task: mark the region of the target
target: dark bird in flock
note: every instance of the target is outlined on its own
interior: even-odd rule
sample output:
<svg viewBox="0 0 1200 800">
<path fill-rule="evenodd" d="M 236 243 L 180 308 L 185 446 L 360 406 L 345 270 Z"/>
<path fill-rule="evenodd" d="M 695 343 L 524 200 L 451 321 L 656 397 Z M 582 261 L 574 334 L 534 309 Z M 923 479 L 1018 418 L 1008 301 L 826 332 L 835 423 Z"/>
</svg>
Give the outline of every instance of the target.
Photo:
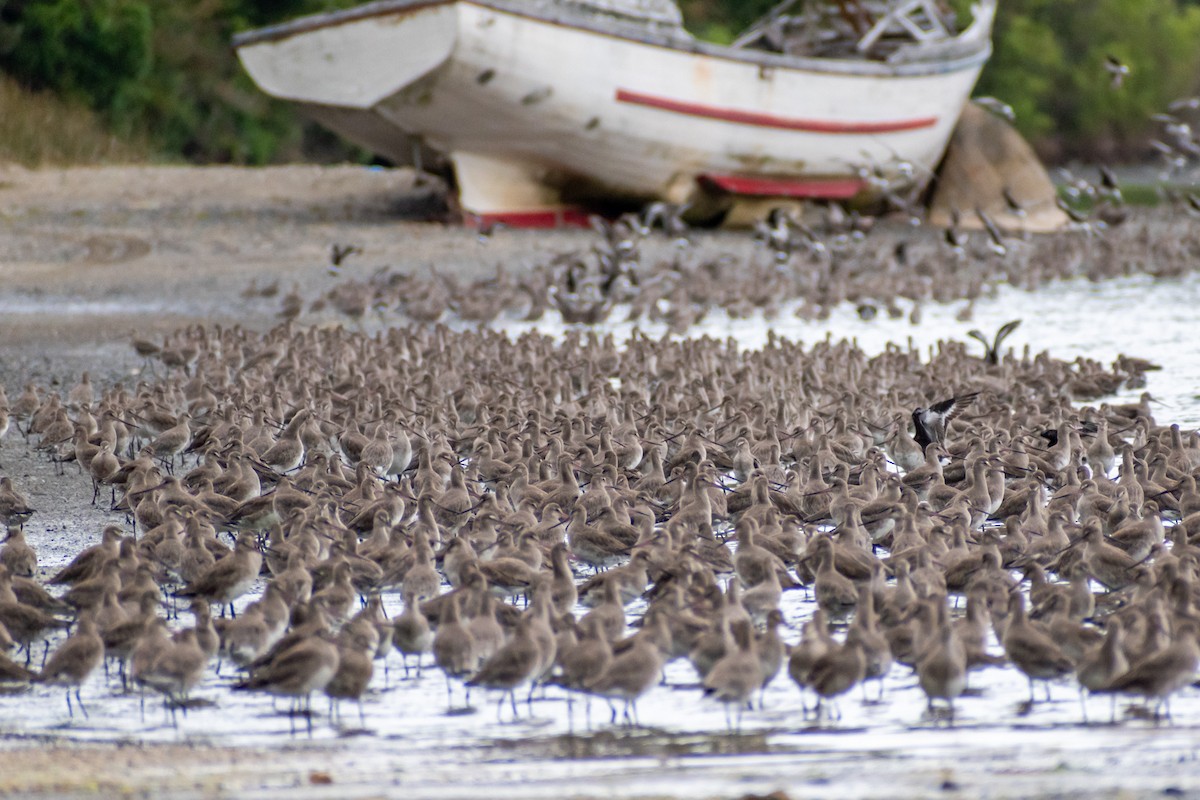
<svg viewBox="0 0 1200 800">
<path fill-rule="evenodd" d="M 980 208 L 976 208 L 976 214 L 984 226 L 989 238 L 989 250 L 997 255 L 1003 256 L 1008 252 L 1008 248 L 1004 241 L 1003 235 L 998 226 L 990 216 Z"/>
<path fill-rule="evenodd" d="M 1103 164 L 1098 167 L 1101 178 L 1101 189 L 1100 194 L 1101 198 L 1118 205 L 1123 203 L 1123 197 L 1118 180 L 1114 172 L 1108 167 Z"/>
<path fill-rule="evenodd" d="M 981 342 L 985 349 L 984 359 L 991 365 L 998 365 L 1002 345 L 1005 339 L 1015 331 L 1020 325 L 1023 320 L 1017 319 L 1006 323 L 999 328 L 991 341 L 978 329 L 974 329 L 968 332 L 968 336 Z"/>
<path fill-rule="evenodd" d="M 1009 186 L 1002 187 L 1002 195 L 1005 201 L 1007 211 L 1014 216 L 1018 218 L 1023 219 L 1028 215 L 1022 203 L 1016 197 Z"/>
<path fill-rule="evenodd" d="M 345 245 L 338 243 L 331 244 L 330 255 L 330 262 L 328 270 L 330 274 L 336 275 L 340 273 L 340 269 L 343 261 L 353 254 L 360 254 L 363 252 L 362 248 L 356 245 Z"/>
<path fill-rule="evenodd" d="M 945 437 L 947 425 L 954 419 L 978 396 L 978 391 L 943 400 L 928 408 L 918 407 L 912 413 L 915 431 L 914 438 L 923 449 L 932 443 L 942 443 Z"/>
<path fill-rule="evenodd" d="M 946 244 L 956 255 L 961 256 L 965 254 L 965 248 L 969 241 L 969 236 L 960 228 L 960 215 L 957 209 L 952 209 L 952 215 L 951 225 L 944 230 L 943 237 Z"/>
<path fill-rule="evenodd" d="M 1038 435 L 1047 442 L 1047 447 L 1056 447 L 1059 441 L 1059 431 L 1056 429 L 1048 429 L 1040 432 Z M 1089 421 L 1084 421 L 1081 425 L 1079 429 L 1082 434 L 1089 435 L 1095 435 L 1099 429 L 1096 423 Z"/>
<path fill-rule="evenodd" d="M 1056 206 L 1070 217 L 1072 221 L 1078 225 L 1082 225 L 1088 223 L 1090 219 L 1088 214 L 1075 208 L 1070 205 L 1060 197 L 1056 199 Z"/>
</svg>

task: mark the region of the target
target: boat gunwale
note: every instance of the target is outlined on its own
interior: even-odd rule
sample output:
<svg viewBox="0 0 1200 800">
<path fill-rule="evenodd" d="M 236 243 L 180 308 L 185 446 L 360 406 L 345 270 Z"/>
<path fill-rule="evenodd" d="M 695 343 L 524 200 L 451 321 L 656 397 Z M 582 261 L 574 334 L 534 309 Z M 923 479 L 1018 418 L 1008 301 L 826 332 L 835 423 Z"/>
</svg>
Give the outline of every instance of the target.
<svg viewBox="0 0 1200 800">
<path fill-rule="evenodd" d="M 958 72 L 979 66 L 989 58 L 992 50 L 989 22 L 985 35 L 978 36 L 978 47 L 953 58 L 891 62 L 854 58 L 829 58 L 789 55 L 767 51 L 731 47 L 694 39 L 666 35 L 641 25 L 614 20 L 607 25 L 582 17 L 539 14 L 515 7 L 504 0 L 378 0 L 358 7 L 302 17 L 295 20 L 236 34 L 232 37 L 232 46 L 236 49 L 265 42 L 276 41 L 323 28 L 401 12 L 413 12 L 435 7 L 462 3 L 545 23 L 680 52 L 707 56 L 728 61 L 752 64 L 760 67 L 810 72 L 878 77 L 913 77 Z M 957 35 L 938 44 L 969 41 L 968 36 L 975 27 L 973 23 Z"/>
</svg>

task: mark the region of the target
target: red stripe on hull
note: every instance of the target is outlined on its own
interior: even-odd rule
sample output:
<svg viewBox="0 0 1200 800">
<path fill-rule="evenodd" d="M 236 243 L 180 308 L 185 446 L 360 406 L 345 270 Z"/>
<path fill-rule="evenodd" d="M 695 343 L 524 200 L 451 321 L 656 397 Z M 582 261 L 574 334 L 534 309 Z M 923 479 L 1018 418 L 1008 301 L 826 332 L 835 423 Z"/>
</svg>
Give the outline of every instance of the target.
<svg viewBox="0 0 1200 800">
<path fill-rule="evenodd" d="M 908 131 L 932 127 L 938 123 L 938 117 L 924 117 L 905 120 L 870 122 L 846 122 L 783 117 L 769 114 L 710 106 L 649 95 L 618 88 L 615 95 L 618 102 L 644 106 L 689 116 L 701 117 L 753 126 L 818 133 L 845 134 L 872 134 Z"/>
<path fill-rule="evenodd" d="M 847 179 L 805 180 L 706 174 L 700 176 L 699 180 L 731 193 L 739 195 L 840 199 L 849 199 L 859 194 L 866 186 L 861 180 Z"/>
<path fill-rule="evenodd" d="M 561 227 L 588 227 L 589 214 L 584 210 L 576 208 L 562 208 L 549 210 L 527 211 L 497 212 L 480 214 L 472 213 L 464 214 L 464 224 L 479 229 L 489 228 L 498 224 L 513 228 L 532 229 L 547 229 Z"/>
</svg>

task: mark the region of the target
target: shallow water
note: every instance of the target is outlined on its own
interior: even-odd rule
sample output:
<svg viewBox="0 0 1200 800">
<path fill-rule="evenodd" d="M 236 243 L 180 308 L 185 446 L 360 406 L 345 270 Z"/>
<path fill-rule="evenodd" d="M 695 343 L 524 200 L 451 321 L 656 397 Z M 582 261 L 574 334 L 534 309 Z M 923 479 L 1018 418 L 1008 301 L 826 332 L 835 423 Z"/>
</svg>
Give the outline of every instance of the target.
<svg viewBox="0 0 1200 800">
<path fill-rule="evenodd" d="M 195 695 L 205 704 L 177 717 L 177 728 L 154 698 L 147 698 L 143 720 L 137 695 L 122 695 L 117 680 L 97 673 L 82 690 L 91 717 L 69 719 L 61 690 L 37 686 L 0 697 L 0 734 L 13 744 L 33 737 L 83 742 L 189 743 L 198 745 L 319 746 L 315 760 L 335 771 L 338 797 L 384 793 L 438 797 L 478 796 L 481 791 L 503 797 L 733 795 L 784 788 L 795 796 L 921 796 L 941 789 L 967 795 L 1012 796 L 1043 793 L 1085 796 L 1100 787 L 1134 794 L 1200 790 L 1200 691 L 1186 689 L 1172 703 L 1174 724 L 1156 723 L 1117 710 L 1118 723 L 1110 726 L 1108 699 L 1090 700 L 1087 726 L 1073 682 L 1053 685 L 1050 700 L 1027 708 L 1028 685 L 1012 667 L 973 673 L 971 695 L 960 700 L 954 727 L 926 716 L 925 699 L 909 669 L 895 665 L 884 683 L 884 702 L 864 703 L 858 688 L 840 701 L 841 719 L 816 723 L 804 714 L 800 694 L 784 673 L 766 691 L 764 709 L 744 713 L 738 735 L 729 735 L 724 708 L 702 698 L 690 665 L 678 660 L 667 667 L 667 683 L 652 690 L 637 706 L 642 729 L 610 724 L 607 704 L 593 700 L 589 728 L 583 701 L 570 705 L 555 687 L 518 708 L 522 719 L 497 721 L 496 698 L 474 692 L 471 712 L 448 713 L 445 682 L 436 667 L 405 677 L 398 655 L 392 655 L 388 677 L 380 665 L 365 705 L 365 725 L 353 704 L 343 704 L 341 725 L 330 724 L 324 699 L 316 700 L 312 730 L 264 696 L 231 692 L 232 671 L 211 669 Z M 972 327 L 989 334 L 1010 318 L 1024 320 L 1008 345 L 1108 361 L 1120 353 L 1153 359 L 1164 369 L 1150 374 L 1147 390 L 1164 403 L 1155 417 L 1191 428 L 1200 423 L 1200 351 L 1191 345 L 1193 308 L 1200 307 L 1200 276 L 1160 281 L 1138 276 L 1101 283 L 1075 281 L 1047 287 L 1034 294 L 1004 287 L 975 303 L 971 321 L 956 320 L 964 305 L 924 307 L 920 326 L 881 314 L 872 322 L 861 321 L 853 308 L 837 309 L 826 322 L 805 322 L 788 313 L 768 322 L 710 313 L 696 332 L 761 347 L 769 327 L 788 339 L 853 338 L 870 353 L 893 341 L 924 348 L 944 338 L 963 340 Z M 1 454 L 8 474 L 25 475 L 34 507 L 61 511 L 40 513 L 27 528 L 48 573 L 94 537 L 104 520 L 118 517 L 87 507 L 87 479 L 68 468 L 68 496 L 11 433 Z M 787 640 L 793 641 L 814 607 L 804 591 L 784 595 Z M 462 709 L 462 689 L 455 686 L 454 708 Z M 632 326 L 615 324 L 614 333 L 627 336 Z M 389 597 L 389 613 L 399 612 L 398 597 Z M 538 329 L 555 333 L 563 328 L 543 322 Z M 1141 388 L 1120 395 L 1135 399 Z"/>
<path fill-rule="evenodd" d="M 1148 387 L 1126 390 L 1110 399 L 1123 402 L 1147 390 L 1164 405 L 1155 419 L 1175 421 L 1185 428 L 1200 427 L 1200 349 L 1194 345 L 1194 327 L 1200 314 L 1200 272 L 1179 278 L 1157 279 L 1143 275 L 1093 282 L 1081 278 L 1049 285 L 1032 293 L 1003 284 L 973 303 L 921 304 L 921 323 L 914 325 L 908 319 L 913 303 L 898 300 L 903 316 L 891 319 L 882 307 L 871 321 L 864 321 L 853 306 L 845 304 L 833 310 L 827 320 L 807 322 L 788 310 L 769 320 L 761 317 L 732 318 L 719 309 L 709 312 L 693 334 L 735 339 L 742 347 L 757 348 L 766 344 L 768 331 L 795 341 L 812 342 L 830 336 L 855 340 L 868 354 L 880 352 L 889 342 L 925 350 L 941 340 L 967 341 L 970 352 L 981 353 L 982 347 L 966 334 L 976 328 L 990 338 L 1001 325 L 1016 318 L 1023 322 L 1004 344 L 1018 352 L 1027 345 L 1036 353 L 1044 350 L 1054 357 L 1071 361 L 1078 357 L 1109 363 L 1119 355 L 1150 359 L 1164 368 L 1148 375 Z M 504 327 L 513 331 L 536 330 L 558 334 L 565 328 L 556 318 L 535 324 L 511 323 Z M 636 326 L 624 322 L 609 325 L 615 336 L 626 339 Z M 662 336 L 665 325 L 638 323 L 650 336 Z M 969 320 L 957 319 L 970 306 Z M 623 309 L 617 308 L 611 318 L 621 319 Z"/>
</svg>

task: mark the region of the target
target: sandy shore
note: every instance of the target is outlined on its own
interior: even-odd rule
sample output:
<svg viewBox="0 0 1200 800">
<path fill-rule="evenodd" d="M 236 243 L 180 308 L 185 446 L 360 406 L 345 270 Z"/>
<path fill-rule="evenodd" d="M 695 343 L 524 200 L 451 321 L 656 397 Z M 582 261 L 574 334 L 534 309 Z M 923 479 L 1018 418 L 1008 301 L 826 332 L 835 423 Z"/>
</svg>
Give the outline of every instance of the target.
<svg viewBox="0 0 1200 800">
<path fill-rule="evenodd" d="M 127 343 L 132 329 L 150 335 L 202 320 L 265 327 L 275 323 L 280 298 L 248 298 L 241 295 L 253 280 L 260 286 L 278 283 L 283 292 L 296 285 L 312 297 L 337 280 L 327 272 L 332 244 L 356 244 L 363 252 L 346 262 L 342 277 L 364 277 L 382 267 L 407 270 L 438 269 L 464 276 L 493 271 L 498 262 L 519 266 L 583 241 L 579 232 L 502 232 L 482 246 L 472 230 L 421 221 L 435 205 L 429 189 L 414 185 L 413 172 L 349 166 L 264 168 L 112 167 L 36 171 L 0 166 L 0 344 L 5 348 L 0 383 L 54 376 L 66 381 L 86 367 L 115 374 L 136 367 Z"/>
<path fill-rule="evenodd" d="M 0 796 L 81 797 L 142 796 L 198 797 L 238 796 L 248 792 L 294 792 L 306 787 L 330 786 L 334 779 L 324 763 L 330 760 L 329 754 L 299 746 L 275 750 L 179 745 L 84 745 L 31 743 L 0 751 Z"/>
</svg>

